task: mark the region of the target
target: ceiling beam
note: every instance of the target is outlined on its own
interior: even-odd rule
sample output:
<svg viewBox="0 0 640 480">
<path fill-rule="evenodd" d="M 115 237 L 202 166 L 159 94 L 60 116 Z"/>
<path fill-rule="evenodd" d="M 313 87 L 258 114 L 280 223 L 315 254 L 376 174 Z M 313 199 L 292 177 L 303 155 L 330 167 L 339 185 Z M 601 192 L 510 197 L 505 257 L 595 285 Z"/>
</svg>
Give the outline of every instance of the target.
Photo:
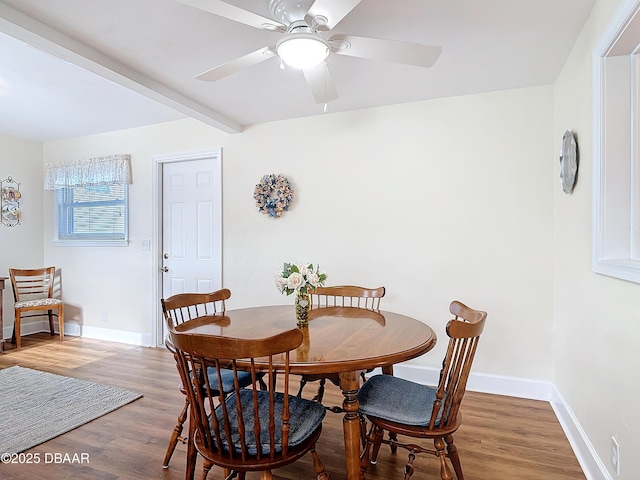
<svg viewBox="0 0 640 480">
<path fill-rule="evenodd" d="M 242 126 L 223 115 L 198 103 L 191 99 L 120 62 L 12 8 L 0 1 L 0 31 L 34 47 L 140 94 L 170 108 L 228 133 L 238 133 L 242 131 Z"/>
</svg>

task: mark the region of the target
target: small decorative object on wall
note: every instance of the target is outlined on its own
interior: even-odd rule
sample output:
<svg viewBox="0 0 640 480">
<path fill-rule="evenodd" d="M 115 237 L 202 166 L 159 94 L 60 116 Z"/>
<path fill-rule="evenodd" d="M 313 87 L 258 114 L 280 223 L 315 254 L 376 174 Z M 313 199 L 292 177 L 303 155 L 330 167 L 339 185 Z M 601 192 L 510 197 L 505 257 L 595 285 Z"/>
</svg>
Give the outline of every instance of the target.
<svg viewBox="0 0 640 480">
<path fill-rule="evenodd" d="M 575 136 L 573 132 L 566 130 L 563 136 L 560 157 L 560 176 L 563 192 L 569 195 L 573 190 L 578 170 L 578 150 Z"/>
<path fill-rule="evenodd" d="M 285 176 L 281 175 L 269 174 L 271 175 L 264 175 L 259 183 L 255 187 L 253 196 L 260 212 L 274 218 L 282 216 L 283 212 L 288 210 L 292 197 L 293 191 L 289 181 Z"/>
<path fill-rule="evenodd" d="M 310 301 L 309 294 L 314 291 L 318 286 L 323 286 L 328 274 L 319 270 L 319 265 L 314 268 L 313 264 L 296 264 L 284 263 L 283 271 L 278 272 L 275 276 L 275 284 L 279 291 L 288 295 L 295 293 L 296 297 L 295 306 L 297 322 L 298 326 L 303 326 L 308 324 L 308 317 L 310 305 Z"/>
<path fill-rule="evenodd" d="M 7 179 L 0 181 L 0 222 L 5 225 L 11 227 L 20 224 L 21 217 L 20 202 L 21 197 L 20 186 L 20 182 L 15 181 L 10 175 Z"/>
</svg>

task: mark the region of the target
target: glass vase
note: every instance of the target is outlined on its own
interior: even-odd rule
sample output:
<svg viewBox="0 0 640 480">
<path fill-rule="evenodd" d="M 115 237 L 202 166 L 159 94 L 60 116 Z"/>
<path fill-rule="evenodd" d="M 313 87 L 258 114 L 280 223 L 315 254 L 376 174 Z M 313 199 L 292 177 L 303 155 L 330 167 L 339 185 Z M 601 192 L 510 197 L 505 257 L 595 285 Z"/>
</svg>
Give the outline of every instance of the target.
<svg viewBox="0 0 640 480">
<path fill-rule="evenodd" d="M 298 324 L 298 328 L 303 334 L 303 340 L 296 350 L 296 360 L 299 362 L 307 362 L 309 358 L 310 343 L 309 330 L 309 324 Z"/>
<path fill-rule="evenodd" d="M 297 324 L 300 326 L 308 325 L 309 321 L 308 318 L 309 317 L 310 301 L 309 294 L 307 293 L 298 292 L 296 296 L 295 305 L 296 316 Z"/>
</svg>

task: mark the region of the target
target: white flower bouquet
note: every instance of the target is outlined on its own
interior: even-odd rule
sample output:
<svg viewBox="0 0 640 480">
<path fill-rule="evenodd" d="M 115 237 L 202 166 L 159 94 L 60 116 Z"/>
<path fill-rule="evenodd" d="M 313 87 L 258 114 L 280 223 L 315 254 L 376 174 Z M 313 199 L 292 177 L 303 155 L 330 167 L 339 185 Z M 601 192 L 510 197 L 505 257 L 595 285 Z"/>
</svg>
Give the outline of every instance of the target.
<svg viewBox="0 0 640 480">
<path fill-rule="evenodd" d="M 323 286 L 328 274 L 319 270 L 319 266 L 314 267 L 314 264 L 304 264 L 284 263 L 283 271 L 278 272 L 275 276 L 275 282 L 276 286 L 280 292 L 289 295 L 293 293 L 300 294 L 308 294 L 314 291 L 318 286 Z"/>
</svg>

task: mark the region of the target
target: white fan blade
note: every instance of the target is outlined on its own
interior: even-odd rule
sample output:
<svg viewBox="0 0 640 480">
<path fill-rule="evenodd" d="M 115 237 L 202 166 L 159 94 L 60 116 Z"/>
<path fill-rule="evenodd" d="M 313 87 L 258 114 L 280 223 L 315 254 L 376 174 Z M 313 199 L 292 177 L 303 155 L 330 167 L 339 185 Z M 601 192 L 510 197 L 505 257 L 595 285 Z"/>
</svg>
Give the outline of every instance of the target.
<svg viewBox="0 0 640 480">
<path fill-rule="evenodd" d="M 422 67 L 431 67 L 438 59 L 442 51 L 442 47 L 436 46 L 429 46 L 411 42 L 380 39 L 347 35 L 335 35 L 329 39 L 330 43 L 336 46 L 334 53 L 338 54 L 384 61 L 388 62 L 419 66 Z"/>
<path fill-rule="evenodd" d="M 312 68 L 303 70 L 303 74 L 317 104 L 327 103 L 338 98 L 338 93 L 336 89 L 327 66 L 325 62 L 321 62 L 318 66 Z"/>
<path fill-rule="evenodd" d="M 358 5 L 361 0 L 316 0 L 310 8 L 307 14 L 308 16 L 313 17 L 321 16 L 327 19 L 326 25 L 328 29 L 332 29 Z"/>
<path fill-rule="evenodd" d="M 272 57 L 276 54 L 274 47 L 265 47 L 241 57 L 235 59 L 200 74 L 195 77 L 196 79 L 206 81 L 213 82 L 236 72 L 242 69 L 252 66 Z"/>
<path fill-rule="evenodd" d="M 286 31 L 286 26 L 274 20 L 254 13 L 219 0 L 176 0 L 181 3 L 225 18 L 260 29 L 275 30 L 281 30 Z"/>
</svg>

